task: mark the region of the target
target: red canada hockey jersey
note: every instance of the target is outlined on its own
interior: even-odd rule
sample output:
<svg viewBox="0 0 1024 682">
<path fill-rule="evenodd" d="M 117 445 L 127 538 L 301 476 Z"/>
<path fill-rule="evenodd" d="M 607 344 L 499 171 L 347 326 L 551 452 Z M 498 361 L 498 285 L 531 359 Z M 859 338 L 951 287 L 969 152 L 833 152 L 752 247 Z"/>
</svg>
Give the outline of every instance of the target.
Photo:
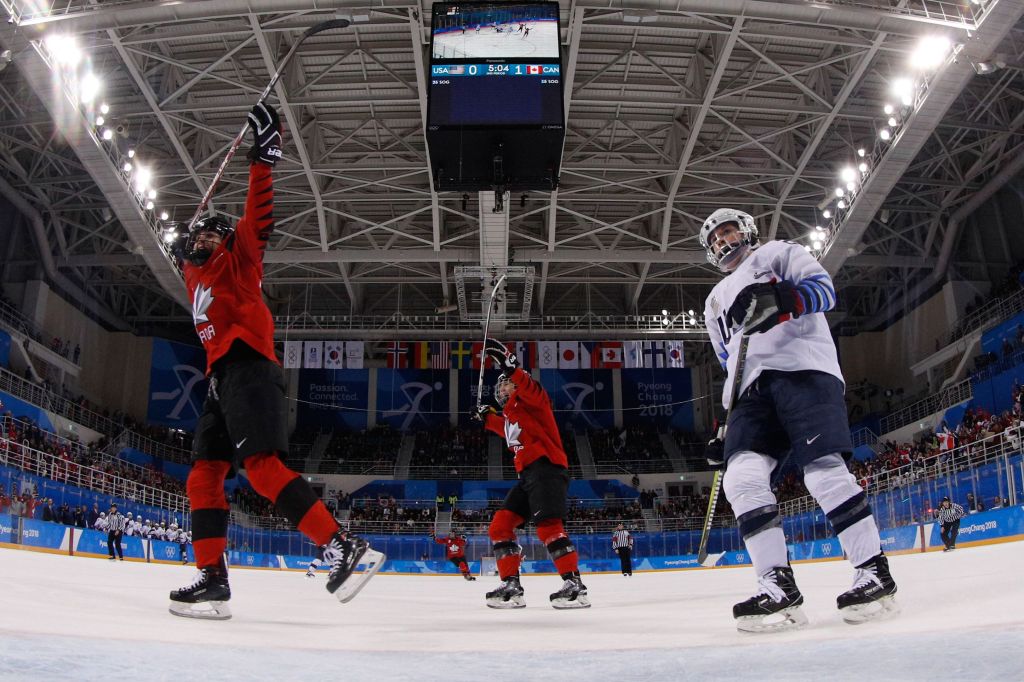
<svg viewBox="0 0 1024 682">
<path fill-rule="evenodd" d="M 445 545 L 446 551 L 446 558 L 464 557 L 465 551 L 466 540 L 459 536 L 451 535 L 446 537 L 438 537 L 433 540 L 439 544 Z"/>
<path fill-rule="evenodd" d="M 207 375 L 211 372 L 213 364 L 226 353 L 235 340 L 240 340 L 270 360 L 277 362 L 273 341 L 274 326 L 272 316 L 262 297 L 263 255 L 274 226 L 272 209 L 273 191 L 270 166 L 254 162 L 250 165 L 249 186 L 244 213 L 232 234 L 216 249 L 202 267 L 184 261 L 185 282 L 191 301 L 195 327 L 207 355 Z"/>
<path fill-rule="evenodd" d="M 514 452 L 514 463 L 517 473 L 521 471 L 539 458 L 546 457 L 555 465 L 568 468 L 568 462 L 554 417 L 549 396 L 544 389 L 521 368 L 517 368 L 510 378 L 516 387 L 503 408 L 503 418 L 495 414 L 487 415 L 485 425 L 487 429 L 503 437 L 510 451 Z"/>
</svg>

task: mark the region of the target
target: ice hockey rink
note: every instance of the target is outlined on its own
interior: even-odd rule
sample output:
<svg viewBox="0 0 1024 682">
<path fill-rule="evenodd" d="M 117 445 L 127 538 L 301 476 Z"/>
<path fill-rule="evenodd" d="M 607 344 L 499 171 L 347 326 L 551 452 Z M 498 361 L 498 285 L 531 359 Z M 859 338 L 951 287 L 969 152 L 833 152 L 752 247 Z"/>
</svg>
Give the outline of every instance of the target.
<svg viewBox="0 0 1024 682">
<path fill-rule="evenodd" d="M 466 59 L 490 57 L 500 54 L 503 58 L 558 59 L 557 51 L 552 54 L 545 51 L 542 46 L 558 46 L 557 24 L 552 21 L 526 22 L 530 29 L 528 37 L 516 31 L 518 23 L 500 25 L 502 33 L 496 32 L 494 27 L 484 26 L 479 32 L 469 27 L 464 33 L 453 31 L 434 36 L 433 51 L 435 57 Z"/>
<path fill-rule="evenodd" d="M 581 680 L 775 679 L 784 680 L 1013 680 L 1024 676 L 1024 542 L 939 552 L 892 557 L 902 613 L 892 620 L 856 626 L 844 625 L 834 606 L 835 595 L 848 587 L 853 572 L 846 562 L 802 564 L 795 568 L 811 625 L 800 631 L 760 635 L 743 635 L 735 631 L 730 605 L 752 593 L 754 585 L 749 568 L 635 574 L 631 579 L 617 574 L 585 576 L 594 604 L 589 610 L 557 611 L 548 606 L 547 594 L 560 584 L 555 576 L 524 577 L 528 607 L 514 612 L 486 609 L 482 596 L 497 580 L 485 577 L 469 584 L 458 577 L 378 575 L 354 601 L 343 606 L 325 593 L 323 576 L 308 581 L 300 572 L 237 570 L 232 572 L 232 621 L 216 622 L 181 619 L 167 613 L 167 592 L 191 579 L 192 567 L 106 561 L 0 549 L 0 579 L 5 586 L 0 631 L 0 679 L 194 679 Z"/>
</svg>

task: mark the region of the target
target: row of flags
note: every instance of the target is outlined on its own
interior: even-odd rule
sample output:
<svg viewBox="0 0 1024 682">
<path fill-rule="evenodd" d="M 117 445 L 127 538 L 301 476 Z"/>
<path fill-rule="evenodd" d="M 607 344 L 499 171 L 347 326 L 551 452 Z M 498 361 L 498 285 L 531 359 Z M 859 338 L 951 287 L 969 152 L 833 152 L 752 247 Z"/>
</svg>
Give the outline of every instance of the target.
<svg viewBox="0 0 1024 682">
<path fill-rule="evenodd" d="M 684 364 L 683 342 L 679 340 L 663 341 L 546 341 L 509 343 L 506 347 L 517 355 L 522 366 L 527 369 L 628 368 L 683 368 Z M 480 369 L 482 342 L 417 342 L 395 341 L 387 346 L 386 367 L 400 369 Z M 363 341 L 285 341 L 284 368 L 360 369 L 364 367 L 365 345 Z"/>
</svg>

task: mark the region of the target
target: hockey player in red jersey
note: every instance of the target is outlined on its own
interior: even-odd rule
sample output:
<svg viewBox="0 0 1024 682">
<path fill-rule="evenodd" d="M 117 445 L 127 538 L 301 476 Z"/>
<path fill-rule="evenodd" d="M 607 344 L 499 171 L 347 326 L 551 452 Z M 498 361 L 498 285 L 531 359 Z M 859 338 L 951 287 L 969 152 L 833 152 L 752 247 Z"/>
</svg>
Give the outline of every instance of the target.
<svg viewBox="0 0 1024 682">
<path fill-rule="evenodd" d="M 272 107 L 259 103 L 248 114 L 256 144 L 249 153 L 249 188 L 243 216 L 235 227 L 219 216 L 200 219 L 175 249 L 182 262 L 196 330 L 207 354 L 208 393 L 195 433 L 192 469 L 186 484 L 192 512 L 193 545 L 198 572 L 192 583 L 171 593 L 170 611 L 175 615 L 214 619 L 230 619 L 228 574 L 224 558 L 229 512 L 224 486 L 225 478 L 243 467 L 254 490 L 275 503 L 277 510 L 322 549 L 331 568 L 326 588 L 344 602 L 353 597 L 380 565 L 384 556 L 372 550 L 364 539 L 343 531 L 303 477 L 286 467 L 279 457 L 287 452 L 287 412 L 283 373 L 273 347 L 273 318 L 262 297 L 263 256 L 274 227 L 272 168 L 281 156 L 281 125 Z M 348 579 L 362 558 L 369 568 L 357 578 Z"/>
<path fill-rule="evenodd" d="M 509 492 L 501 509 L 495 513 L 488 530 L 502 584 L 486 595 L 487 606 L 494 608 L 521 608 L 525 606 L 524 592 L 520 582 L 521 547 L 517 544 L 515 530 L 533 521 L 538 538 L 544 543 L 564 583 L 560 590 L 550 595 L 551 606 L 561 609 L 590 607 L 589 597 L 578 570 L 578 555 L 564 528 L 563 522 L 566 515 L 566 497 L 569 483 L 568 464 L 547 393 L 519 365 L 517 357 L 498 341 L 486 339 L 485 354 L 503 371 L 495 387 L 495 398 L 502 411 L 500 415 L 490 406 L 481 407 L 475 416 L 482 421 L 487 429 L 503 437 L 513 454 L 519 481 Z"/>
<path fill-rule="evenodd" d="M 459 570 L 466 581 L 476 581 L 475 577 L 471 575 L 465 555 L 465 547 L 467 543 L 466 537 L 451 531 L 446 537 L 436 537 L 433 533 L 431 536 L 435 543 L 444 545 L 446 549 L 446 558 L 454 564 Z"/>
</svg>

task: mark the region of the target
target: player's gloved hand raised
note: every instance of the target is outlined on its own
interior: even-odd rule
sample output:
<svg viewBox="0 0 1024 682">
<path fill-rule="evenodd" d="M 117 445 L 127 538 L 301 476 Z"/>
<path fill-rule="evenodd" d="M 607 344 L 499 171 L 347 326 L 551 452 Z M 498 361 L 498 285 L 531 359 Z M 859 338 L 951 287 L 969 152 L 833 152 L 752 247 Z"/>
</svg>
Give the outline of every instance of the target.
<svg viewBox="0 0 1024 682">
<path fill-rule="evenodd" d="M 731 328 L 739 328 L 744 335 L 762 333 L 785 321 L 799 317 L 804 311 L 802 300 L 794 285 L 788 281 L 774 282 L 767 283 L 755 283 L 744 288 L 735 299 L 727 314 L 727 321 Z"/>
<path fill-rule="evenodd" d="M 252 161 L 258 161 L 273 167 L 282 156 L 281 147 L 281 124 L 277 113 L 272 106 L 263 103 L 257 103 L 248 114 L 248 120 L 253 133 L 254 145 L 246 156 Z"/>
<path fill-rule="evenodd" d="M 718 469 L 724 467 L 724 448 L 726 428 L 723 424 L 717 430 L 715 435 L 708 443 L 705 449 L 705 456 L 708 464 L 711 469 Z"/>
<path fill-rule="evenodd" d="M 482 405 L 475 408 L 471 418 L 482 423 L 486 423 L 486 417 L 490 414 L 497 414 L 497 411 L 491 405 Z"/>
<path fill-rule="evenodd" d="M 507 376 L 511 375 L 519 366 L 519 362 L 517 356 L 509 351 L 502 343 L 494 339 L 488 338 L 485 343 L 484 351 L 498 369 L 499 369 Z"/>
</svg>

